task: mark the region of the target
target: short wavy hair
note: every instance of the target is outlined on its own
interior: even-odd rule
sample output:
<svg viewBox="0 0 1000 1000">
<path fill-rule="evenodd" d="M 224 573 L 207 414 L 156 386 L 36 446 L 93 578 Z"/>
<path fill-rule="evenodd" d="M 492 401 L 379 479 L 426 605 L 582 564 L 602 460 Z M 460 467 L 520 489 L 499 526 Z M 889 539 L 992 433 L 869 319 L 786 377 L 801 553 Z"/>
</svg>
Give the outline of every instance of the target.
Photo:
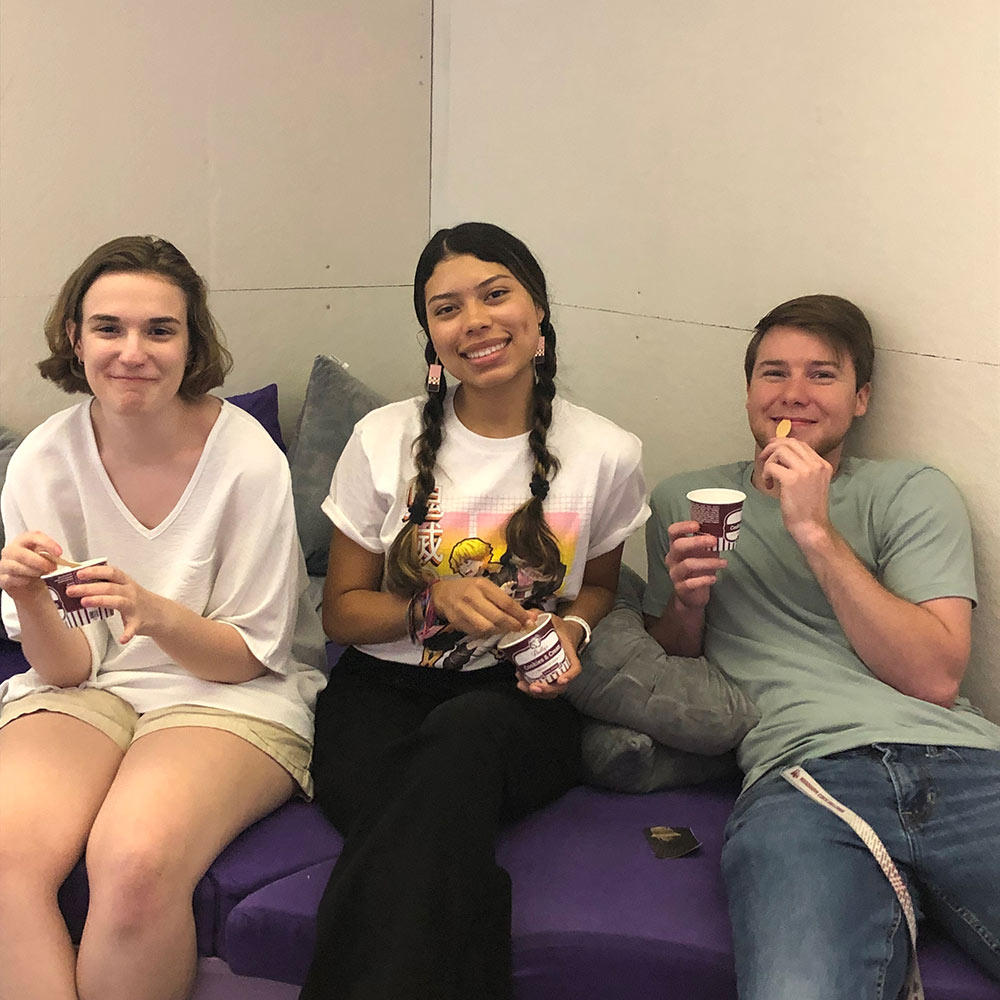
<svg viewBox="0 0 1000 1000">
<path fill-rule="evenodd" d="M 65 282 L 45 322 L 45 332 L 50 354 L 37 365 L 43 377 L 54 382 L 66 392 L 93 394 L 78 363 L 69 331 L 70 322 L 78 329 L 82 322 L 82 301 L 95 280 L 106 274 L 141 273 L 156 275 L 170 282 L 184 294 L 187 306 L 188 356 L 184 374 L 178 393 L 184 399 L 191 400 L 222 384 L 233 365 L 231 354 L 225 346 L 221 331 L 208 308 L 206 284 L 182 253 L 170 242 L 154 236 L 125 236 L 109 241 L 93 251 Z"/>
<path fill-rule="evenodd" d="M 744 367 L 747 385 L 750 383 L 760 344 L 767 332 L 778 325 L 806 331 L 822 338 L 840 355 L 845 353 L 851 358 L 855 372 L 857 390 L 871 381 L 875 355 L 872 330 L 868 319 L 859 307 L 842 297 L 826 294 L 814 294 L 796 298 L 778 305 L 759 321 L 745 352 Z"/>
</svg>

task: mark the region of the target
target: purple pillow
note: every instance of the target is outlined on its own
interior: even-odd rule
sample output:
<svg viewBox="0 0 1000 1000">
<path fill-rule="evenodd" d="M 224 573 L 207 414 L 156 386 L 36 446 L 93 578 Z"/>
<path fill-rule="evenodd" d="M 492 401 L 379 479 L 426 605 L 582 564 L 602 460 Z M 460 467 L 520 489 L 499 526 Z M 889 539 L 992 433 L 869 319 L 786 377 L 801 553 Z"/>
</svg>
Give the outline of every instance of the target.
<svg viewBox="0 0 1000 1000">
<path fill-rule="evenodd" d="M 278 416 L 278 388 L 275 382 L 254 391 L 227 397 L 228 401 L 254 416 L 269 434 L 283 453 L 287 450 L 283 441 Z"/>
</svg>

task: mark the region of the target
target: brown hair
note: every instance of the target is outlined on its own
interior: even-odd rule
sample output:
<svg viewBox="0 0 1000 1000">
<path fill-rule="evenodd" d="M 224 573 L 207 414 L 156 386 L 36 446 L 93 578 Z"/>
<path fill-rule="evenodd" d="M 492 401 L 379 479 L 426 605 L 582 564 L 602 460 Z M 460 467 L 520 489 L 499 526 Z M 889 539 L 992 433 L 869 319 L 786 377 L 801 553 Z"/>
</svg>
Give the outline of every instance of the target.
<svg viewBox="0 0 1000 1000">
<path fill-rule="evenodd" d="M 45 332 L 50 354 L 37 365 L 43 377 L 54 382 L 66 392 L 92 392 L 78 363 L 68 327 L 71 322 L 78 331 L 82 320 L 82 300 L 90 288 L 101 275 L 117 273 L 146 273 L 159 276 L 177 287 L 186 298 L 189 342 L 186 369 L 178 393 L 184 399 L 191 400 L 222 384 L 233 363 L 220 331 L 207 306 L 207 291 L 205 283 L 178 249 L 167 241 L 154 236 L 129 236 L 115 239 L 95 249 L 65 282 L 45 322 Z"/>
<path fill-rule="evenodd" d="M 530 486 L 532 497 L 510 515 L 504 530 L 507 551 L 548 576 L 555 576 L 562 567 L 557 539 L 544 518 L 543 506 L 551 478 L 558 472 L 559 462 L 547 449 L 546 438 L 551 423 L 556 371 L 556 333 L 552 325 L 545 278 L 539 264 L 524 243 L 496 225 L 475 222 L 437 231 L 423 250 L 416 268 L 413 291 L 415 313 L 426 336 L 425 359 L 429 365 L 437 358 L 429 334 L 424 287 L 440 261 L 465 254 L 506 267 L 543 311 L 540 327 L 545 343 L 545 356 L 536 364 L 531 426 L 528 441 L 534 461 Z M 408 520 L 394 540 L 387 557 L 386 583 L 389 590 L 402 594 L 413 593 L 426 583 L 427 571 L 419 557 L 417 530 L 426 519 L 428 502 L 435 487 L 434 472 L 436 456 L 442 442 L 446 380 L 442 374 L 440 392 L 428 392 L 422 412 L 422 431 L 413 444 L 417 473 L 411 491 Z"/>
<path fill-rule="evenodd" d="M 769 330 L 778 326 L 796 328 L 815 334 L 829 343 L 839 353 L 844 352 L 852 359 L 856 377 L 856 390 L 871 381 L 874 361 L 874 347 L 871 326 L 861 309 L 848 300 L 834 295 L 814 294 L 793 299 L 775 307 L 757 323 L 754 334 L 747 347 L 744 362 L 746 381 L 750 382 L 760 343 Z"/>
</svg>

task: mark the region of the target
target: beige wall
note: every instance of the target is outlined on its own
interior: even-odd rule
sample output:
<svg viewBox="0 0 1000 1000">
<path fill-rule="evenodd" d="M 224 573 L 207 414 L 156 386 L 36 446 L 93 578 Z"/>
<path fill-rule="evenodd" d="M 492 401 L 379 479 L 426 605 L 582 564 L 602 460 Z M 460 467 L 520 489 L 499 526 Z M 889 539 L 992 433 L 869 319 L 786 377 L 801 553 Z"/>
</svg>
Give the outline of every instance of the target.
<svg viewBox="0 0 1000 1000">
<path fill-rule="evenodd" d="M 151 2 L 1 0 L 0 28 L 0 422 L 24 431 L 68 401 L 37 378 L 41 321 L 62 278 L 99 242 L 124 232 L 156 232 L 174 240 L 206 276 L 237 361 L 231 392 L 279 381 L 285 427 L 292 428 L 312 355 L 329 350 L 390 398 L 419 386 L 418 342 L 407 287 L 428 226 L 428 158 L 433 225 L 474 217 L 494 219 L 524 236 L 538 250 L 554 291 L 565 390 L 644 437 L 649 478 L 747 454 L 739 363 L 749 326 L 774 302 L 807 291 L 830 290 L 858 300 L 874 320 L 881 343 L 873 408 L 856 438 L 856 451 L 927 457 L 953 476 L 967 497 L 976 535 L 981 593 L 968 691 L 1000 718 L 995 650 L 1000 647 L 1000 533 L 994 513 L 1000 417 L 1000 9 L 994 0 L 964 0 L 960 9 L 934 0 L 849 0 L 836 5 L 770 0 L 748 6 L 731 0 L 540 3 L 529 0 L 435 0 L 433 142 L 429 128 L 431 0 L 293 0 L 281 6 L 257 0 Z"/>
<path fill-rule="evenodd" d="M 966 690 L 1000 720 L 1000 532 L 995 511 L 1000 450 L 1000 8 L 995 1 L 853 0 L 830 4 L 775 0 L 743 5 L 732 0 L 539 3 L 529 0 L 436 0 L 432 221 L 435 227 L 474 217 L 495 220 L 525 237 L 543 260 L 556 302 L 565 392 L 612 417 L 643 437 L 650 482 L 674 471 L 743 457 L 751 450 L 742 407 L 741 359 L 750 326 L 773 304 L 795 295 L 824 290 L 853 298 L 869 313 L 880 344 L 872 409 L 853 442 L 861 454 L 923 457 L 948 471 L 966 495 L 976 534 L 981 603 L 975 617 L 975 650 Z"/>
<path fill-rule="evenodd" d="M 238 363 L 225 389 L 237 392 L 278 380 L 285 426 L 292 428 L 313 355 L 334 352 L 388 395 L 412 391 L 413 382 L 400 365 L 387 372 L 378 346 L 389 336 L 395 352 L 417 351 L 407 286 L 428 226 L 430 75 L 430 0 L 290 0 L 282 5 L 258 0 L 177 0 L 173 3 L 59 0 L 3 0 L 0 15 L 0 421 L 24 432 L 68 400 L 39 379 L 33 365 L 42 355 L 41 322 L 62 280 L 94 246 L 123 233 L 157 233 L 175 242 L 210 283 L 213 305 Z"/>
</svg>

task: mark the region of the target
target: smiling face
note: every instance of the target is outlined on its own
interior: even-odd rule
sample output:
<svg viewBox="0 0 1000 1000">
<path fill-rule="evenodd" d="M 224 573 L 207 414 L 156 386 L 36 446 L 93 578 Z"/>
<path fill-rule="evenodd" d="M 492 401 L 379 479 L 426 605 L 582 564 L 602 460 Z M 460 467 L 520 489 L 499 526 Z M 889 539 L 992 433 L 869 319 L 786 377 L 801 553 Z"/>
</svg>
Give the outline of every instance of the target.
<svg viewBox="0 0 1000 1000">
<path fill-rule="evenodd" d="M 428 332 L 442 365 L 468 389 L 490 389 L 521 381 L 529 388 L 533 381 L 533 361 L 537 347 L 544 310 L 534 302 L 524 286 L 504 266 L 470 255 L 457 255 L 439 261 L 425 286 Z"/>
<path fill-rule="evenodd" d="M 112 413 L 123 415 L 155 413 L 174 403 L 185 372 L 188 354 L 187 302 L 184 293 L 174 284 L 154 273 L 107 273 L 94 281 L 84 296 L 81 305 L 81 324 L 68 324 L 68 333 L 77 356 L 83 364 L 87 382 L 101 406 Z"/>
<path fill-rule="evenodd" d="M 760 343 L 748 386 L 746 406 L 751 430 L 759 452 L 776 434 L 777 425 L 783 418 L 791 422 L 789 436 L 803 441 L 834 466 L 838 464 L 844 438 L 854 418 L 866 412 L 870 389 L 869 383 L 857 389 L 853 362 L 846 353 L 840 353 L 822 337 L 793 327 L 776 326 L 767 331 Z"/>
</svg>

